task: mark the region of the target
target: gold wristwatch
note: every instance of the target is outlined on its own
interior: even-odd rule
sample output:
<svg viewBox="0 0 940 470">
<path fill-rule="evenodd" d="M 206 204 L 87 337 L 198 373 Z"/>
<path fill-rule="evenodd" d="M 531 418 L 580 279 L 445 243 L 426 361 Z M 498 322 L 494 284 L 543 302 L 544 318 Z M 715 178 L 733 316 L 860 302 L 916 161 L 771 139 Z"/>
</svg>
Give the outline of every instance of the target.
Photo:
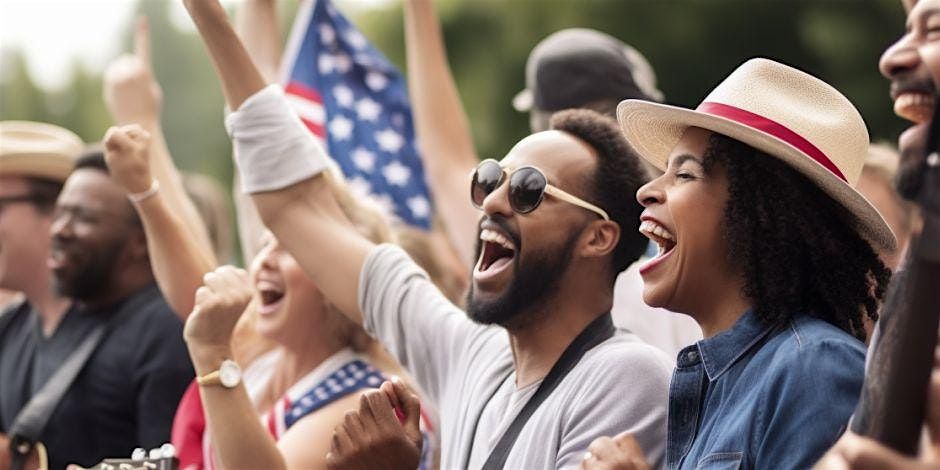
<svg viewBox="0 0 940 470">
<path fill-rule="evenodd" d="M 230 389 L 235 387 L 241 382 L 242 374 L 240 366 L 234 360 L 226 359 L 221 364 L 218 370 L 213 371 L 203 376 L 197 377 L 198 384 L 202 386 L 215 386 L 220 385 L 225 388 Z"/>
</svg>

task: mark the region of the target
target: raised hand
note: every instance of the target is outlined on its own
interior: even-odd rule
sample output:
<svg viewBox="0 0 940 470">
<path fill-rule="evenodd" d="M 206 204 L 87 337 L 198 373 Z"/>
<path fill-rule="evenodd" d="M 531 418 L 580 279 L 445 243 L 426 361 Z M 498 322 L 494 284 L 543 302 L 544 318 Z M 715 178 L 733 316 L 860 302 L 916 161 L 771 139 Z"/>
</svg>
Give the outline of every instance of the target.
<svg viewBox="0 0 940 470">
<path fill-rule="evenodd" d="M 223 266 L 203 276 L 204 285 L 196 291 L 194 308 L 187 320 L 184 331 L 184 337 L 192 353 L 194 348 L 209 347 L 229 348 L 234 326 L 252 299 L 252 291 L 248 282 L 248 276 L 245 270 L 231 266 Z"/>
<path fill-rule="evenodd" d="M 420 462 L 423 438 L 420 429 L 420 404 L 417 396 L 401 379 L 395 378 L 390 382 L 386 380 L 378 390 L 370 390 L 362 395 L 359 410 L 347 412 L 344 423 L 335 428 L 331 451 L 327 456 L 327 466 L 332 469 L 363 469 L 383 468 L 395 470 L 415 470 Z M 403 413 L 403 418 L 399 419 L 396 412 Z"/>
<path fill-rule="evenodd" d="M 105 148 L 105 159 L 112 176 L 129 193 L 139 193 L 147 191 L 153 182 L 153 178 L 151 174 L 149 158 L 151 138 L 150 134 L 140 126 L 135 124 L 109 128 L 103 140 Z"/>
<path fill-rule="evenodd" d="M 629 433 L 622 433 L 614 437 L 601 437 L 596 439 L 590 444 L 589 449 L 581 463 L 581 469 L 589 470 L 646 470 L 650 468 L 643 452 L 636 440 Z"/>
<path fill-rule="evenodd" d="M 136 23 L 134 38 L 134 54 L 123 54 L 109 64 L 104 74 L 103 83 L 103 94 L 107 108 L 117 124 L 137 123 L 148 128 L 159 121 L 162 102 L 162 90 L 153 75 L 151 62 L 149 28 L 146 18 L 142 17 Z"/>
</svg>

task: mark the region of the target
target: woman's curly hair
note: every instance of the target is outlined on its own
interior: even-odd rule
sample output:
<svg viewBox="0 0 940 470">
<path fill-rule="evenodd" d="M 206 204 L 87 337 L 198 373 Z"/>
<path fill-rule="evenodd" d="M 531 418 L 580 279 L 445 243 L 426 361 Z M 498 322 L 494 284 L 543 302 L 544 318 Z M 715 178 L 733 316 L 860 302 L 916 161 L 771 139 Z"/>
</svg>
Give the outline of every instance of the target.
<svg viewBox="0 0 940 470">
<path fill-rule="evenodd" d="M 891 274 L 869 243 L 856 232 L 849 213 L 815 184 L 783 162 L 745 144 L 716 133 L 712 137 L 704 158 L 706 172 L 715 164 L 726 167 L 729 197 L 725 211 L 724 236 L 729 246 L 729 258 L 732 264 L 741 268 L 745 282 L 744 293 L 752 302 L 755 313 L 766 323 L 787 319 L 798 313 L 804 313 L 821 319 L 838 327 L 863 341 L 866 337 L 862 314 L 875 321 Z"/>
</svg>

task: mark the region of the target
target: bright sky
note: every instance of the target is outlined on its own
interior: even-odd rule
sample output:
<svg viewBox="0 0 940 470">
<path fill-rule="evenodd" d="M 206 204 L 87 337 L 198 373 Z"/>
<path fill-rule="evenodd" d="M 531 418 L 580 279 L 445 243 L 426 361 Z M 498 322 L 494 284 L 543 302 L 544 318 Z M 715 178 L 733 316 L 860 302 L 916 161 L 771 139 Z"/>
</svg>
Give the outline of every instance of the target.
<svg viewBox="0 0 940 470">
<path fill-rule="evenodd" d="M 0 0 L 0 48 L 16 47 L 25 53 L 30 74 L 35 82 L 47 89 L 60 88 L 68 83 L 72 62 L 78 58 L 89 70 L 102 71 L 107 62 L 120 52 L 120 34 L 130 23 L 136 2 L 132 0 Z M 192 29 L 192 24 L 180 0 L 165 0 L 173 3 L 172 20 L 179 28 Z M 368 8 L 388 2 L 387 0 L 359 0 L 356 6 Z M 235 0 L 222 0 L 223 4 L 230 5 Z"/>
</svg>

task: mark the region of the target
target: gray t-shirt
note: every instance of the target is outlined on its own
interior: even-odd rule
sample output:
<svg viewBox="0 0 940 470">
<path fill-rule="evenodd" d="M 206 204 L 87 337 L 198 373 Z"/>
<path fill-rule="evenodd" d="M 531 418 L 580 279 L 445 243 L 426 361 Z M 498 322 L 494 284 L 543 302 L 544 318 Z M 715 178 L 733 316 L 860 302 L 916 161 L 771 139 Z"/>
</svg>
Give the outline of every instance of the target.
<svg viewBox="0 0 940 470">
<path fill-rule="evenodd" d="M 442 448 L 441 469 L 480 468 L 506 428 L 538 386 L 534 383 L 517 390 L 508 335 L 501 327 L 477 325 L 441 294 L 424 273 L 401 249 L 392 245 L 379 245 L 367 256 L 360 278 L 359 301 L 365 325 L 412 374 L 440 411 Z M 665 354 L 628 333 L 619 333 L 587 352 L 531 417 L 521 432 L 506 462 L 505 469 L 541 469 L 577 467 L 593 439 L 629 431 L 637 438 L 653 468 L 662 466 L 666 439 L 666 416 L 671 365 Z"/>
</svg>

